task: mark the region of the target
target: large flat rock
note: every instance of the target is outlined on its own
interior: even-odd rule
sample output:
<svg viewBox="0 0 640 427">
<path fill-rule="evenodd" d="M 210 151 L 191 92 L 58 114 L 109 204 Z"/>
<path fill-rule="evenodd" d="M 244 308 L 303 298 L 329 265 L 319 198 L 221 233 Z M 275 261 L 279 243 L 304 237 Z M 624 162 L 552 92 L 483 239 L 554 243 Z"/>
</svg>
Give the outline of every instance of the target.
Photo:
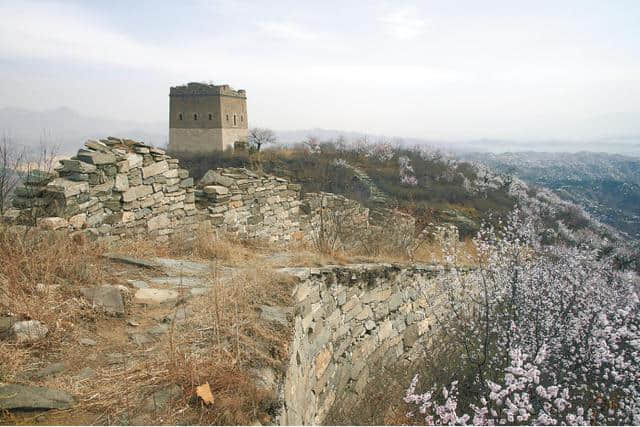
<svg viewBox="0 0 640 427">
<path fill-rule="evenodd" d="M 205 274 L 210 272 L 212 270 L 208 264 L 191 261 L 175 259 L 165 258 L 154 258 L 154 262 L 160 265 L 164 268 L 173 272 L 176 272 L 188 275 L 192 275 Z"/>
<path fill-rule="evenodd" d="M 101 286 L 103 287 L 89 288 L 85 288 L 81 289 L 81 292 L 85 298 L 95 306 L 101 307 L 108 313 L 118 315 L 123 315 L 125 311 L 124 308 L 124 304 L 122 296 L 118 288 L 110 286 Z"/>
<path fill-rule="evenodd" d="M 72 396 L 65 392 L 58 390 L 42 387 L 29 386 L 13 384 L 0 385 L 0 409 L 4 410 L 17 409 L 66 409 L 76 404 Z"/>
<path fill-rule="evenodd" d="M 176 302 L 180 294 L 176 291 L 172 290 L 160 289 L 146 288 L 137 290 L 135 294 L 134 299 L 136 303 L 147 304 L 160 304 L 170 302 Z"/>
<path fill-rule="evenodd" d="M 43 338 L 47 335 L 48 329 L 46 325 L 37 320 L 16 321 L 11 327 L 11 332 L 16 341 L 21 342 L 33 342 Z"/>
</svg>

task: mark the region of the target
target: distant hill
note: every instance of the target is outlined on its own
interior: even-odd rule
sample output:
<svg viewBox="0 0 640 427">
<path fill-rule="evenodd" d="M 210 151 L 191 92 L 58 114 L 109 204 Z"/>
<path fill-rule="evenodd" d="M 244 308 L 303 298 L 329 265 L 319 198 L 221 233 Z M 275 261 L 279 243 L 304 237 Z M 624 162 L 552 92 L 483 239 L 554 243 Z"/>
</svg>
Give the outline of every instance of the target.
<svg viewBox="0 0 640 427">
<path fill-rule="evenodd" d="M 87 138 L 102 138 L 108 136 L 121 136 L 143 141 L 158 146 L 166 145 L 168 134 L 168 126 L 164 123 L 139 123 L 131 121 L 120 121 L 86 116 L 68 108 L 63 107 L 52 110 L 35 111 L 13 108 L 0 108 L 0 136 L 8 136 L 17 144 L 30 147 L 37 146 L 41 141 L 50 144 L 59 145 L 61 154 L 69 154 L 76 151 Z"/>
<path fill-rule="evenodd" d="M 611 225 L 635 238 L 640 240 L 640 158 L 612 154 L 587 152 L 569 153 L 516 152 L 499 154 L 485 153 L 475 153 L 463 155 L 463 159 L 483 163 L 499 172 L 513 174 L 530 183 L 552 189 L 561 197 L 582 206 L 601 222 Z"/>
</svg>

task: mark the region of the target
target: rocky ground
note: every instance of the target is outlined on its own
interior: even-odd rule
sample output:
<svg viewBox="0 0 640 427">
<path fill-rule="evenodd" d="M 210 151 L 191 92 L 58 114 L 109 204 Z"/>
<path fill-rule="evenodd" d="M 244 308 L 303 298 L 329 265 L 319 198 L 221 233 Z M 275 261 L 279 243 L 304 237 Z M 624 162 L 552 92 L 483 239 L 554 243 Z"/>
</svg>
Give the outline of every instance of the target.
<svg viewBox="0 0 640 427">
<path fill-rule="evenodd" d="M 30 362 L 15 378 L 15 383 L 0 383 L 0 423 L 13 424 L 156 424 L 193 421 L 194 414 L 187 402 L 195 396 L 182 386 L 172 383 L 180 374 L 171 371 L 171 359 L 184 357 L 185 353 L 174 348 L 188 344 L 190 355 L 207 352 L 210 346 L 211 330 L 216 327 L 216 288 L 231 286 L 238 280 L 244 280 L 250 269 L 236 268 L 205 262 L 153 257 L 142 259 L 123 255 L 107 254 L 110 281 L 81 289 L 84 301 L 92 308 L 85 314 L 95 318 L 73 325 L 73 339 L 63 343 L 53 351 L 32 349 Z M 0 318 L 5 329 L 3 335 L 19 340 L 36 342 L 47 333 L 46 326 L 30 321 L 14 322 L 8 317 Z M 260 316 L 266 323 L 287 324 L 287 311 L 278 307 L 262 306 Z M 275 375 L 268 369 L 255 369 L 254 376 L 266 388 L 275 386 Z M 260 261 L 276 265 L 287 261 L 289 255 L 275 253 Z M 52 291 L 43 285 L 39 292 Z"/>
</svg>

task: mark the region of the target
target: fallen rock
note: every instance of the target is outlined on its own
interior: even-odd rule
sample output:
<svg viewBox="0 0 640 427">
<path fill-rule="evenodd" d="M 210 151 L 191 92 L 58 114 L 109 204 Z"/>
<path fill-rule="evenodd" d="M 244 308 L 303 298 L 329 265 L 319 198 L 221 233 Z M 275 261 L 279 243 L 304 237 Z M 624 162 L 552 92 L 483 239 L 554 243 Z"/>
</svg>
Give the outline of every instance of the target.
<svg viewBox="0 0 640 427">
<path fill-rule="evenodd" d="M 29 386 L 13 384 L 8 384 L 4 385 L 0 385 L 0 409 L 4 410 L 17 409 L 66 409 L 76 404 L 72 396 L 65 392 L 58 390 L 42 387 Z"/>
<path fill-rule="evenodd" d="M 176 302 L 179 296 L 178 291 L 161 289 L 145 288 L 147 289 L 140 289 L 135 293 L 134 300 L 136 303 L 147 304 L 160 304 L 168 302 Z"/>
<path fill-rule="evenodd" d="M 199 183 L 202 186 L 208 186 L 214 184 L 218 184 L 227 187 L 229 187 L 233 185 L 235 181 L 231 178 L 225 177 L 213 170 L 209 170 L 201 179 Z"/>
<path fill-rule="evenodd" d="M 148 284 L 144 281 L 140 280 L 127 280 L 127 283 L 133 287 L 133 288 L 140 289 L 148 288 Z"/>
<path fill-rule="evenodd" d="M 91 288 L 85 288 L 81 289 L 81 293 L 95 306 L 101 306 L 108 314 L 122 315 L 125 313 L 124 304 L 122 296 L 120 292 L 117 288 L 109 286 L 101 286 L 103 287 Z"/>
<path fill-rule="evenodd" d="M 36 291 L 42 294 L 46 294 L 55 290 L 59 288 L 59 285 L 46 285 L 42 283 L 37 283 L 36 286 Z"/>
<path fill-rule="evenodd" d="M 15 322 L 11 327 L 12 334 L 15 340 L 22 343 L 34 342 L 45 337 L 48 332 L 48 328 L 41 322 L 37 320 L 29 320 L 27 321 L 23 321 Z"/>
<path fill-rule="evenodd" d="M 86 225 L 87 221 L 87 217 L 86 213 L 80 213 L 69 218 L 69 224 L 74 227 L 74 229 L 78 230 L 83 229 Z"/>
<path fill-rule="evenodd" d="M 88 346 L 94 346 L 98 343 L 94 340 L 89 338 L 83 338 L 78 341 L 83 345 Z"/>
<path fill-rule="evenodd" d="M 214 185 L 204 186 L 203 190 L 206 194 L 225 195 L 229 194 L 229 190 L 227 187 L 216 185 Z"/>
<path fill-rule="evenodd" d="M 58 374 L 66 370 L 66 364 L 63 362 L 57 362 L 51 364 L 28 375 L 29 378 L 36 379 L 40 379 Z"/>
<path fill-rule="evenodd" d="M 142 333 L 131 333 L 130 335 L 129 333 L 129 338 L 138 346 L 142 346 L 148 344 L 155 342 L 154 341 L 148 334 Z"/>
</svg>

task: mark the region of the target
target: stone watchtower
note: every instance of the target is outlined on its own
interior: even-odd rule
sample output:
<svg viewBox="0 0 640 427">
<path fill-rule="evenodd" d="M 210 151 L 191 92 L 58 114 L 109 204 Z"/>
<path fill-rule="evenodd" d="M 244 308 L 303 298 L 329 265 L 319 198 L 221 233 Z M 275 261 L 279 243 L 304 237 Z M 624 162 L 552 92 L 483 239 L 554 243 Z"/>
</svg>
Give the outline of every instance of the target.
<svg viewBox="0 0 640 427">
<path fill-rule="evenodd" d="M 176 152 L 198 152 L 202 153 L 225 150 L 229 148 L 233 149 L 236 142 L 246 143 L 248 138 L 246 95 L 244 90 L 235 90 L 226 85 L 215 85 L 199 83 L 188 83 L 187 85 L 170 87 L 170 125 L 169 150 Z"/>
</svg>

